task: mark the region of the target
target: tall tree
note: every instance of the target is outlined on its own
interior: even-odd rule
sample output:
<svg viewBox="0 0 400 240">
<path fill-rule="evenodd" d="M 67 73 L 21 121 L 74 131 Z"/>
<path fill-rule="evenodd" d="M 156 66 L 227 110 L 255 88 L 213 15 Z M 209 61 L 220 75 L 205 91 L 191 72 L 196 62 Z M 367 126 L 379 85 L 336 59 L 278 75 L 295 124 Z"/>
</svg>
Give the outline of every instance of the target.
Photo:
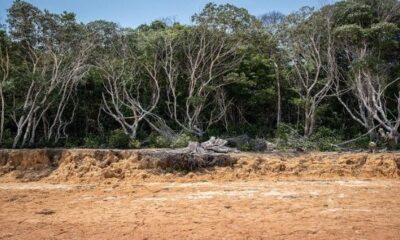
<svg viewBox="0 0 400 240">
<path fill-rule="evenodd" d="M 13 102 L 13 110 L 11 115 L 17 129 L 14 140 L 13 147 L 24 146 L 28 143 L 31 145 L 35 143 L 36 131 L 40 123 L 44 124 L 42 128 L 45 141 L 53 140 L 57 142 L 65 132 L 65 127 L 72 121 L 63 119 L 66 107 L 78 83 L 87 70 L 86 62 L 88 54 L 91 48 L 91 43 L 87 39 L 83 27 L 75 22 L 75 15 L 67 12 L 60 15 L 51 14 L 47 11 L 43 12 L 34 7 L 30 4 L 22 1 L 16 1 L 9 10 L 9 19 L 10 33 L 13 41 L 20 42 L 20 46 L 18 50 L 18 57 L 23 67 L 18 78 L 12 84 L 15 89 L 11 91 L 13 99 L 19 100 Z"/>
<path fill-rule="evenodd" d="M 0 146 L 2 145 L 4 132 L 5 117 L 6 107 L 4 92 L 7 85 L 9 81 L 11 62 L 10 64 L 9 47 L 10 43 L 9 42 L 5 32 L 4 31 L 0 31 Z"/>
<path fill-rule="evenodd" d="M 222 31 L 239 33 L 240 32 L 247 32 L 261 27 L 261 22 L 257 18 L 250 14 L 246 9 L 237 7 L 231 4 L 224 4 L 218 5 L 214 3 L 208 3 L 203 9 L 200 13 L 193 15 L 192 20 L 195 24 L 202 25 L 206 25 L 211 28 L 220 30 Z"/>
<path fill-rule="evenodd" d="M 396 37 L 400 32 L 398 26 L 392 22 L 387 22 L 388 19 L 396 18 L 394 14 L 391 10 L 399 6 L 397 2 L 391 1 L 355 1 L 351 2 L 341 3 L 336 5 L 337 17 L 337 25 L 335 33 L 340 50 L 335 61 L 336 90 L 338 99 L 353 119 L 359 123 L 369 132 L 372 139 L 376 138 L 377 127 L 381 127 L 385 129 L 390 137 L 397 141 L 399 136 L 398 131 L 400 124 L 400 95 L 396 96 L 393 90 L 397 88 L 400 78 L 392 74 L 395 66 L 399 64 L 395 56 L 398 51 L 398 41 Z M 343 98 L 347 93 L 351 93 L 356 101 L 352 103 Z M 397 105 L 394 109 L 390 106 Z M 397 100 L 393 102 L 393 97 Z"/>
<path fill-rule="evenodd" d="M 299 97 L 297 103 L 304 109 L 304 134 L 307 138 L 312 134 L 315 128 L 316 116 L 318 108 L 327 95 L 331 88 L 333 82 L 332 77 L 329 77 L 329 72 L 327 68 L 329 57 L 333 50 L 332 25 L 332 15 L 330 12 L 322 13 L 323 12 L 315 13 L 312 8 L 306 7 L 297 12 L 288 16 L 286 21 L 287 33 L 283 43 L 287 49 L 287 53 L 291 60 L 289 63 L 293 69 L 294 74 L 292 78 L 292 87 Z"/>
<path fill-rule="evenodd" d="M 194 134 L 201 136 L 207 128 L 223 118 L 227 109 L 227 105 L 224 93 L 223 87 L 230 83 L 225 75 L 234 68 L 239 63 L 241 58 L 238 54 L 238 43 L 232 40 L 224 31 L 210 30 L 206 26 L 200 25 L 182 32 L 179 38 L 175 39 L 175 43 L 166 41 L 166 60 L 163 69 L 167 77 L 167 83 L 168 111 L 172 119 L 183 129 Z"/>
<path fill-rule="evenodd" d="M 103 110 L 119 123 L 126 134 L 132 139 L 136 138 L 139 125 L 157 107 L 160 96 L 160 81 L 159 76 L 161 64 L 160 61 L 160 52 L 155 43 L 151 41 L 146 44 L 141 44 L 143 48 L 140 56 L 136 51 L 136 46 L 133 46 L 128 37 L 124 36 L 124 32 L 120 32 L 118 41 L 114 41 L 108 54 L 103 59 L 99 59 L 97 65 L 105 79 L 104 87 L 106 92 L 103 95 Z"/>
</svg>

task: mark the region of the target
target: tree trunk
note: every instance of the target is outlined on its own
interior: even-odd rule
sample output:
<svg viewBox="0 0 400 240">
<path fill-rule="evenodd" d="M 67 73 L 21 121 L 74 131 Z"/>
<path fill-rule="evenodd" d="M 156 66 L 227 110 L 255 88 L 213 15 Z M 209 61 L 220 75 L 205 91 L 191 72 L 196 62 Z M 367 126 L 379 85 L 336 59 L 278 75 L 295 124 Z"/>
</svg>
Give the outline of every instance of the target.
<svg viewBox="0 0 400 240">
<path fill-rule="evenodd" d="M 315 112 L 311 107 L 307 106 L 306 105 L 305 111 L 305 115 L 304 132 L 304 136 L 308 138 L 309 137 L 313 134 L 314 129 L 315 125 Z"/>
<path fill-rule="evenodd" d="M 280 83 L 280 79 L 278 65 L 275 63 L 274 62 L 276 75 L 277 93 L 277 128 L 279 128 L 281 120 L 281 94 Z"/>
<path fill-rule="evenodd" d="M 0 85 L 0 95 L 1 107 L 0 126 L 0 146 L 1 146 L 3 138 L 4 125 L 4 121 L 5 117 L 4 118 L 5 108 L 4 97 L 2 88 Z"/>
<path fill-rule="evenodd" d="M 17 132 L 14 138 L 14 139 L 13 143 L 12 148 L 16 148 L 17 147 L 22 134 L 22 130 L 20 126 L 18 126 Z"/>
<path fill-rule="evenodd" d="M 21 144 L 21 147 L 24 147 L 29 136 L 31 130 L 32 124 L 32 119 L 30 118 L 28 122 L 27 126 L 25 130 L 24 136 Z"/>
</svg>

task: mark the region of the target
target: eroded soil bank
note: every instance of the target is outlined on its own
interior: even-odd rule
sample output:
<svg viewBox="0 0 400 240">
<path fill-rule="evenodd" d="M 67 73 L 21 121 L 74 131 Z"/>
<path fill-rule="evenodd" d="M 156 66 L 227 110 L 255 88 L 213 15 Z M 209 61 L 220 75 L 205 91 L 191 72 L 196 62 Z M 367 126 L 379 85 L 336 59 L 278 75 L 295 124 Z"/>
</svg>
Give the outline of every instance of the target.
<svg viewBox="0 0 400 240">
<path fill-rule="evenodd" d="M 121 151 L 115 150 L 0 150 L 0 239 L 198 239 L 393 239 L 400 239 L 400 153 L 381 153 L 377 154 L 357 153 L 260 154 L 248 153 L 194 156 L 160 150 Z"/>
<path fill-rule="evenodd" d="M 22 182 L 39 180 L 49 182 L 96 182 L 104 180 L 165 181 L 237 180 L 290 178 L 299 179 L 312 179 L 373 178 L 400 179 L 400 153 L 379 153 L 375 154 L 363 153 L 303 153 L 299 154 L 279 153 L 260 154 L 252 153 L 243 153 L 200 155 L 185 154 L 171 150 L 102 150 L 80 149 L 65 150 L 61 149 L 37 149 L 33 150 L 0 150 L 0 182 L 17 181 Z"/>
</svg>

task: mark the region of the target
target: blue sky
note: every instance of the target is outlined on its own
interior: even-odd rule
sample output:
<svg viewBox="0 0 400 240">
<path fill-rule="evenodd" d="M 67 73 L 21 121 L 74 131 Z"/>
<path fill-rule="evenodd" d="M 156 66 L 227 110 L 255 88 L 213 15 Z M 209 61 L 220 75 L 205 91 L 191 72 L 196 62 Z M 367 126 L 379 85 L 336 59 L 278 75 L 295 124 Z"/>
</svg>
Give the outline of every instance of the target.
<svg viewBox="0 0 400 240">
<path fill-rule="evenodd" d="M 115 22 L 125 27 L 135 27 L 143 23 L 149 23 L 154 20 L 158 19 L 171 18 L 182 23 L 189 24 L 191 16 L 195 13 L 201 11 L 205 4 L 211 1 L 207 0 L 25 0 L 42 9 L 47 9 L 52 12 L 59 13 L 67 11 L 76 13 L 78 20 L 86 23 L 95 20 L 101 19 Z M 260 16 L 261 14 L 275 10 L 284 13 L 289 13 L 296 10 L 305 5 L 319 7 L 334 0 L 232 0 L 228 1 L 224 0 L 214 0 L 213 2 L 220 4 L 225 3 L 230 3 L 248 9 L 250 13 L 256 16 Z M 4 23 L 6 16 L 6 11 L 12 4 L 13 0 L 0 0 L 0 21 Z"/>
</svg>

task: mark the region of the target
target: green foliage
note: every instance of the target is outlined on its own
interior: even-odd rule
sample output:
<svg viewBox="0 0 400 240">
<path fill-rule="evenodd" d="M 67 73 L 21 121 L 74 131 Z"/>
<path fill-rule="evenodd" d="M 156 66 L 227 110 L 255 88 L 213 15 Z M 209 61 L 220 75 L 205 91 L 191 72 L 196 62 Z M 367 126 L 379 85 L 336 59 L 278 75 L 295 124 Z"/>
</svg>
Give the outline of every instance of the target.
<svg viewBox="0 0 400 240">
<path fill-rule="evenodd" d="M 187 147 L 189 142 L 192 141 L 193 141 L 193 139 L 192 135 L 188 134 L 183 132 L 184 133 L 180 133 L 175 140 L 170 145 L 170 147 L 175 148 L 180 148 Z"/>
<path fill-rule="evenodd" d="M 371 7 L 371 6 L 368 5 L 361 2 L 363 1 L 341 1 L 343 2 L 339 2 L 336 6 L 337 6 L 335 10 L 335 17 L 340 25 L 351 24 L 356 24 L 362 26 L 366 26 L 372 23 L 373 19 L 373 15 Z"/>
<path fill-rule="evenodd" d="M 383 44 L 395 44 L 397 43 L 396 38 L 395 39 L 397 33 L 399 33 L 399 28 L 396 24 L 392 23 L 382 22 L 381 23 L 373 24 L 367 33 L 369 39 L 376 42 L 376 43 Z"/>
<path fill-rule="evenodd" d="M 279 127 L 276 132 L 276 141 L 278 148 L 283 149 L 287 149 L 306 148 L 310 148 L 310 145 L 306 138 L 303 137 L 295 127 L 289 124 L 287 124 L 281 123 Z"/>
<path fill-rule="evenodd" d="M 335 144 L 341 143 L 342 139 L 342 138 L 338 133 L 331 129 L 324 127 L 319 127 L 315 132 L 310 138 L 311 139 L 309 140 L 315 144 L 315 148 L 320 151 L 331 151 L 336 150 Z"/>
<path fill-rule="evenodd" d="M 236 147 L 241 151 L 246 151 L 244 152 L 248 151 L 251 151 L 252 149 L 252 147 L 250 143 L 248 142 L 241 144 L 238 146 Z"/>
<path fill-rule="evenodd" d="M 353 139 L 360 138 L 355 141 L 350 143 L 345 146 L 346 147 L 350 149 L 367 149 L 371 140 L 369 137 L 370 136 L 366 136 L 359 138 L 361 134 L 358 135 L 356 135 L 352 138 L 355 138 Z M 382 145 L 379 147 L 387 147 Z"/>
<path fill-rule="evenodd" d="M 149 137 L 149 146 L 152 148 L 166 148 L 170 146 L 171 144 L 171 142 L 167 139 L 162 136 L 152 133 Z"/>
<path fill-rule="evenodd" d="M 245 9 L 229 4 L 207 4 L 202 11 L 194 15 L 192 25 L 158 20 L 132 28 L 124 28 L 115 23 L 102 20 L 94 21 L 86 24 L 78 22 L 74 13 L 65 12 L 58 14 L 43 10 L 25 1 L 17 0 L 8 8 L 7 29 L 0 22 L 0 90 L 4 100 L 4 110 L 0 105 L 0 112 L 4 112 L 4 130 L 1 147 L 11 147 L 18 131 L 18 122 L 27 119 L 28 114 L 33 117 L 21 128 L 23 132 L 18 147 L 39 147 L 138 148 L 146 146 L 158 148 L 183 148 L 195 137 L 183 131 L 195 122 L 206 132 L 202 140 L 212 136 L 248 136 L 236 146 L 242 151 L 255 151 L 265 138 L 269 140 L 273 135 L 280 149 L 334 150 L 336 143 L 360 136 L 368 130 L 354 119 L 335 97 L 319 99 L 316 107 L 313 97 L 332 75 L 328 56 L 333 53 L 340 85 L 343 89 L 343 100 L 353 112 L 360 112 L 359 101 L 355 96 L 354 83 L 358 75 L 361 81 L 372 79 L 372 84 L 383 83 L 378 89 L 383 97 L 383 110 L 388 112 L 389 123 L 395 122 L 398 112 L 397 95 L 400 89 L 400 16 L 398 0 L 362 0 L 338 1 L 318 9 L 305 7 L 287 16 L 274 11 L 258 19 Z M 134 141 L 122 131 L 120 122 L 107 113 L 106 102 L 112 110 L 119 108 L 115 115 L 123 115 L 129 125 L 139 112 L 151 111 L 139 124 L 137 136 Z M 315 131 L 307 139 L 301 127 L 305 121 L 305 109 L 315 107 Z M 156 134 L 157 120 L 153 121 L 152 112 L 173 132 L 182 132 L 172 141 Z M 314 89 L 307 92 L 298 74 L 299 69 L 303 78 L 312 79 L 319 74 Z M 62 79 L 59 85 L 49 88 L 55 68 Z M 352 147 L 368 147 L 367 137 L 348 145 Z M 79 81 L 65 91 L 59 86 L 73 80 Z M 108 90 L 113 86 L 117 88 L 118 96 L 109 96 Z M 288 122 L 277 129 L 278 109 L 280 109 L 280 122 Z M 327 46 L 329 39 L 335 44 L 329 53 Z M 111 76 L 119 78 L 115 84 L 107 81 Z M 127 96 L 133 99 L 129 104 L 120 100 Z M 51 127 L 53 131 L 50 141 L 46 135 Z M 334 96 L 335 84 L 327 94 Z M 321 69 L 314 61 L 321 57 Z M 218 55 L 222 58 L 212 62 L 212 57 Z M 319 48 L 319 55 L 312 52 L 315 47 Z M 154 108 L 149 107 L 154 101 L 158 101 Z M 24 135 L 28 136 L 25 143 L 21 143 Z M 93 67 L 104 63 L 105 68 Z M 169 83 L 175 86 L 174 92 L 169 87 Z M 36 100 L 37 106 L 30 110 Z M 376 120 L 372 125 L 382 124 Z M 192 60 L 186 57 L 192 53 Z M 77 71 L 70 71 L 75 65 Z"/>
<path fill-rule="evenodd" d="M 314 150 L 323 151 L 330 151 L 337 150 L 336 144 L 340 143 L 342 141 L 342 137 L 337 133 L 329 128 L 321 127 L 317 129 L 313 135 L 308 138 L 303 136 L 292 126 L 288 124 L 281 124 L 277 131 L 276 138 L 275 140 L 277 144 L 279 149 L 285 150 L 292 149 Z"/>
<path fill-rule="evenodd" d="M 342 41 L 345 41 L 351 44 L 358 44 L 364 38 L 365 34 L 365 33 L 362 27 L 358 25 L 354 24 L 350 24 L 348 25 L 344 25 L 337 28 L 335 30 L 336 37 Z"/>
<path fill-rule="evenodd" d="M 218 5 L 214 3 L 208 3 L 204 8 L 202 12 L 193 16 L 192 21 L 198 24 L 205 24 L 214 28 L 232 32 L 248 31 L 257 27 L 261 27 L 261 22 L 257 18 L 250 14 L 246 9 L 237 7 L 231 4 Z"/>
<path fill-rule="evenodd" d="M 104 140 L 101 136 L 97 135 L 89 135 L 85 137 L 84 136 L 83 143 L 83 147 L 86 148 L 99 148 L 104 144 Z M 70 141 L 68 145 L 76 147 L 74 146 L 76 146 L 73 142 L 72 144 Z"/>
<path fill-rule="evenodd" d="M 134 149 L 138 149 L 141 148 L 141 144 L 140 140 L 134 139 L 135 140 L 131 140 L 129 144 L 129 148 L 130 147 Z"/>
<path fill-rule="evenodd" d="M 134 145 L 137 145 L 137 143 L 131 141 L 130 137 L 122 130 L 121 129 L 117 129 L 113 131 L 112 131 L 109 137 L 109 141 L 108 143 L 110 147 L 119 148 L 128 148 L 132 142 Z"/>
<path fill-rule="evenodd" d="M 175 139 L 171 141 L 167 139 L 162 136 L 154 134 L 151 134 L 149 138 L 150 146 L 150 147 L 155 148 L 182 148 L 187 147 L 187 146 L 189 142 L 194 140 L 192 135 L 191 135 L 187 133 L 183 132 L 179 134 L 178 134 Z"/>
</svg>

